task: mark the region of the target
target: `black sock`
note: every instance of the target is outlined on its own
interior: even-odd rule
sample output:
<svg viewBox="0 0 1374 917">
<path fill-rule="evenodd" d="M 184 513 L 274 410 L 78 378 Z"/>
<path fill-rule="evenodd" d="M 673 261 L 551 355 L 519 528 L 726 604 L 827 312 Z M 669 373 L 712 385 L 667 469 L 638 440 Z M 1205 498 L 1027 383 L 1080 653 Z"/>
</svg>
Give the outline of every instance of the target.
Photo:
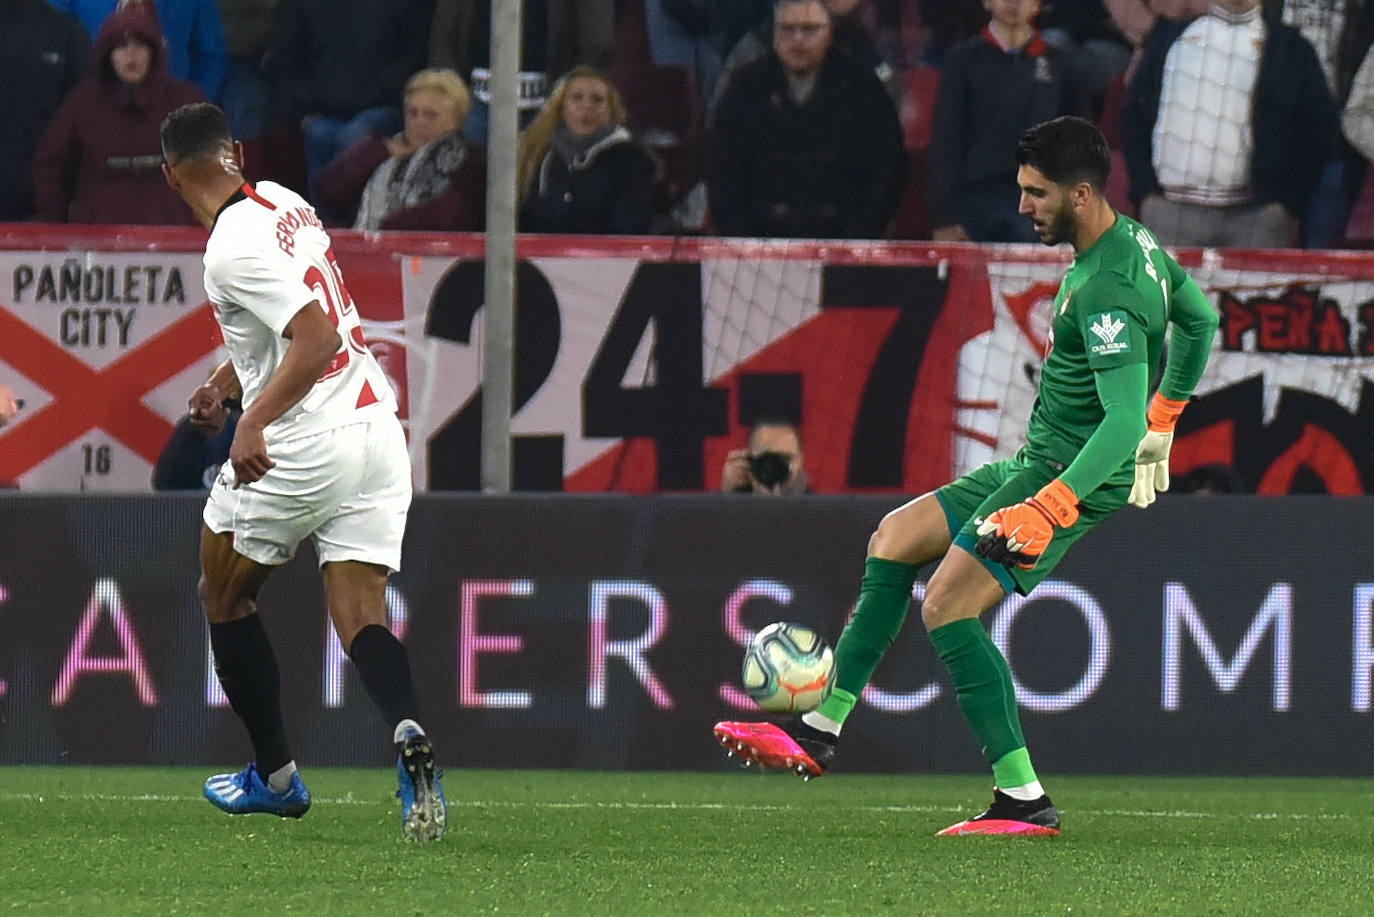
<svg viewBox="0 0 1374 917">
<path fill-rule="evenodd" d="M 349 653 L 366 691 L 393 730 L 404 719 L 417 720 L 417 703 L 406 649 L 386 627 L 374 624 L 366 626 L 358 632 L 349 648 Z"/>
<path fill-rule="evenodd" d="M 217 676 L 232 708 L 247 728 L 254 750 L 257 767 L 264 780 L 293 759 L 286 736 L 280 705 L 280 676 L 276 659 L 259 615 L 255 613 L 246 617 L 223 623 L 210 623 L 210 635 Z"/>
</svg>

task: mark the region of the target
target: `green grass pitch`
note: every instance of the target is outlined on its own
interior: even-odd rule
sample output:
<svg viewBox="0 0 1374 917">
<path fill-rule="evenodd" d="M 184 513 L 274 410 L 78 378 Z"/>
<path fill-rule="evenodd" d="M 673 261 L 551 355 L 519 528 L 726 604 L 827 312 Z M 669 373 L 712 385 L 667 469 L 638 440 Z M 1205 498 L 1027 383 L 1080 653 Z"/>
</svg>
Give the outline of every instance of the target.
<svg viewBox="0 0 1374 917">
<path fill-rule="evenodd" d="M 674 914 L 786 915 L 916 914 L 1216 914 L 1313 915 L 1374 913 L 1374 806 L 1367 781 L 1310 779 L 1059 777 L 1048 781 L 1066 828 L 1059 838 L 935 838 L 937 829 L 979 810 L 990 792 L 986 777 L 832 775 L 806 784 L 785 775 L 536 771 L 448 771 L 449 832 L 438 844 L 409 844 L 401 840 L 393 774 L 382 770 L 311 769 L 304 773 L 316 803 L 304 820 L 224 816 L 199 797 L 205 769 L 52 767 L 0 767 L 0 910 L 88 914 Z"/>
</svg>

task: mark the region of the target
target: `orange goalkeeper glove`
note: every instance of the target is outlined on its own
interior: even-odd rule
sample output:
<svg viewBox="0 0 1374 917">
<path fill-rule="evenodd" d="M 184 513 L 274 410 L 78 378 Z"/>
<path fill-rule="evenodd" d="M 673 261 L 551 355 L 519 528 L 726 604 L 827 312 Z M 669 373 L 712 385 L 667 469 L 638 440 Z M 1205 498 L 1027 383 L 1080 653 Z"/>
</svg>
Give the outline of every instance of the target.
<svg viewBox="0 0 1374 917">
<path fill-rule="evenodd" d="M 1034 496 L 1021 503 L 999 509 L 986 518 L 976 530 L 981 537 L 975 548 L 979 555 L 1009 567 L 1032 568 L 1051 541 L 1056 528 L 1071 526 L 1078 518 L 1078 499 L 1071 489 L 1059 479 L 1054 479 Z"/>
<path fill-rule="evenodd" d="M 1149 407 L 1147 432 L 1138 445 L 1136 453 L 1135 480 L 1127 502 L 1142 509 L 1155 502 L 1156 491 L 1167 491 L 1170 485 L 1169 468 L 1169 458 L 1176 422 L 1187 402 L 1168 399 L 1156 392 Z"/>
</svg>

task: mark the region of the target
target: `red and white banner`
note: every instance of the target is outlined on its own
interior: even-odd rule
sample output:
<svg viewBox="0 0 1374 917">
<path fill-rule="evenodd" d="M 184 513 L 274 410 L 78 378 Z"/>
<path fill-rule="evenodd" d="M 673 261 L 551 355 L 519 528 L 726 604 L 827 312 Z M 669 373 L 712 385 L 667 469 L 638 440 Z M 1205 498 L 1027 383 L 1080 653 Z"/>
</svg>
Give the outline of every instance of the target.
<svg viewBox="0 0 1374 917">
<path fill-rule="evenodd" d="M 514 364 L 513 479 L 517 489 L 636 492 L 713 490 L 727 450 L 743 443 L 749 420 L 765 414 L 800 419 L 811 485 L 818 492 L 919 493 L 1018 447 L 1034 395 L 1052 296 L 1067 264 L 1068 252 L 1033 247 L 530 237 L 521 240 Z M 201 291 L 201 233 L 191 230 L 65 228 L 0 226 L 0 375 L 26 403 L 17 420 L 0 431 L 0 477 L 31 490 L 144 490 L 154 461 L 189 393 L 219 357 L 217 332 Z M 1374 475 L 1367 388 L 1374 365 L 1374 258 L 1358 253 L 1189 251 L 1179 257 L 1216 304 L 1223 321 L 1207 374 L 1181 424 L 1174 452 L 1175 475 L 1211 462 L 1232 466 L 1249 490 L 1367 493 Z M 337 233 L 335 247 L 374 349 L 399 394 L 419 489 L 472 490 L 480 486 L 484 280 L 480 236 Z"/>
<path fill-rule="evenodd" d="M 120 252 L 88 251 L 0 252 L 0 275 L 9 281 L 0 302 L 0 376 L 25 404 L 14 424 L 0 430 L 0 481 L 15 482 L 28 491 L 112 491 L 147 490 L 153 464 L 185 409 L 187 396 L 215 365 L 221 342 L 218 326 L 203 294 L 201 261 L 198 255 L 160 251 Z"/>
</svg>

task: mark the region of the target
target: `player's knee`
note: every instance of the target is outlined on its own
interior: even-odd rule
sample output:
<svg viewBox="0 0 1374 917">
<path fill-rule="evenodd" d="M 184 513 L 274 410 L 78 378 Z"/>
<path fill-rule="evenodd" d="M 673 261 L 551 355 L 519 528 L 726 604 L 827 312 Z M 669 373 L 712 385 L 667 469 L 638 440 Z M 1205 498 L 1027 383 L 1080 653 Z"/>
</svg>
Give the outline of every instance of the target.
<svg viewBox="0 0 1374 917">
<path fill-rule="evenodd" d="M 959 600 L 952 591 L 934 579 L 927 587 L 921 603 L 922 620 L 928 632 L 966 617 L 976 616 L 976 610 L 972 610 L 968 602 Z"/>
<path fill-rule="evenodd" d="M 923 624 L 928 632 L 950 622 L 945 611 L 944 597 L 928 588 L 921 602 L 921 613 Z"/>
<path fill-rule="evenodd" d="M 948 548 L 948 539 L 940 540 L 944 533 L 932 533 L 914 519 L 902 517 L 894 513 L 884 517 L 870 537 L 868 544 L 868 556 L 906 563 L 924 563 L 941 555 Z"/>
<path fill-rule="evenodd" d="M 208 620 L 213 623 L 221 623 L 248 616 L 256 611 L 256 605 L 253 597 L 244 595 L 229 583 L 213 582 L 202 573 L 198 583 L 198 592 L 204 612 Z"/>
<path fill-rule="evenodd" d="M 910 538 L 896 512 L 892 512 L 883 517 L 869 539 L 868 550 L 869 556 L 875 556 L 898 561 L 908 551 Z"/>
</svg>

